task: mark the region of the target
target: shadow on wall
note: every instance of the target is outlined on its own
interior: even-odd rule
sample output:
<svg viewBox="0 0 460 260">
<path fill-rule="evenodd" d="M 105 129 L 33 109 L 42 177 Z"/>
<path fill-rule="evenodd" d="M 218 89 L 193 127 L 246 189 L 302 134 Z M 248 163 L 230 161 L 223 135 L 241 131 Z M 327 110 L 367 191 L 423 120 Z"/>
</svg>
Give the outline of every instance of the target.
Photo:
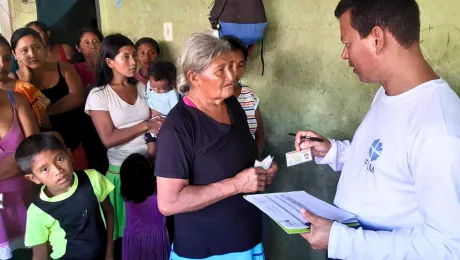
<svg viewBox="0 0 460 260">
<path fill-rule="evenodd" d="M 421 31 L 421 45 L 423 53 L 425 57 L 439 75 L 444 78 L 457 93 L 460 93 L 460 28 L 452 24 L 449 24 L 434 26 L 428 24 L 427 28 L 423 28 Z"/>
<path fill-rule="evenodd" d="M 271 117 L 264 116 L 264 123 L 266 131 L 267 141 L 264 151 L 265 155 L 270 154 L 274 156 L 279 165 L 279 173 L 273 185 L 266 192 L 272 192 L 304 190 L 320 198 L 326 199 L 331 202 L 336 189 L 338 175 L 331 172 L 328 168 L 311 163 L 287 168 L 285 161 L 285 153 L 294 150 L 294 139 L 287 133 L 297 131 L 295 127 L 301 121 L 305 122 L 305 127 L 316 124 L 313 115 L 305 119 L 303 114 L 308 113 L 308 97 L 315 97 L 318 90 L 313 87 L 316 80 L 314 71 L 305 70 L 309 62 L 318 70 L 323 70 L 320 59 L 305 60 L 304 52 L 280 48 L 273 50 L 275 43 L 283 40 L 277 39 L 278 30 L 269 28 L 267 32 L 267 49 L 271 60 L 266 70 L 270 78 L 269 83 L 263 90 L 257 90 L 258 95 L 263 95 L 261 102 L 261 108 L 264 114 Z M 313 251 L 308 243 L 298 235 L 290 235 L 286 233 L 268 217 L 264 215 L 263 219 L 264 231 L 263 241 L 266 252 L 267 258 L 272 260 L 293 259 L 325 259 L 325 253 Z M 258 67 L 260 62 L 255 56 L 251 61 L 251 66 Z M 259 68 L 250 68 L 258 72 Z M 300 84 L 291 84 L 298 81 Z M 271 26 L 276 22 L 271 21 Z M 313 109 L 310 113 L 315 113 Z"/>
<path fill-rule="evenodd" d="M 155 39 L 159 44 L 160 46 L 160 58 L 163 60 L 167 60 L 173 62 L 177 67 L 176 61 L 172 55 L 168 47 L 168 42 L 162 41 Z"/>
</svg>

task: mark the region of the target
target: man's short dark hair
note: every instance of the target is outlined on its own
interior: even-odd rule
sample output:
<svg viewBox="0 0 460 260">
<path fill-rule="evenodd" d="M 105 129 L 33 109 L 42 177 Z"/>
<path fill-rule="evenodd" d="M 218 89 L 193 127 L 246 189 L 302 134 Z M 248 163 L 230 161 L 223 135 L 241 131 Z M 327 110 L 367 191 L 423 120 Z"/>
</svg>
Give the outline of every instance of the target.
<svg viewBox="0 0 460 260">
<path fill-rule="evenodd" d="M 149 76 L 152 77 L 155 81 L 166 80 L 171 85 L 175 85 L 177 76 L 176 68 L 174 64 L 172 62 L 157 60 L 159 61 L 154 61 L 149 64 L 148 71 Z"/>
<path fill-rule="evenodd" d="M 21 142 L 16 151 L 15 158 L 17 162 L 23 171 L 27 174 L 32 173 L 33 161 L 35 156 L 42 152 L 47 151 L 61 151 L 66 152 L 66 148 L 64 144 L 51 132 L 46 132 L 33 135 L 28 137 Z"/>
<path fill-rule="evenodd" d="M 340 0 L 335 10 L 335 16 L 338 18 L 350 9 L 351 13 L 351 26 L 360 33 L 361 38 L 366 38 L 375 26 L 379 26 L 389 31 L 402 46 L 407 47 L 420 40 L 420 13 L 418 5 L 415 0 Z"/>
</svg>

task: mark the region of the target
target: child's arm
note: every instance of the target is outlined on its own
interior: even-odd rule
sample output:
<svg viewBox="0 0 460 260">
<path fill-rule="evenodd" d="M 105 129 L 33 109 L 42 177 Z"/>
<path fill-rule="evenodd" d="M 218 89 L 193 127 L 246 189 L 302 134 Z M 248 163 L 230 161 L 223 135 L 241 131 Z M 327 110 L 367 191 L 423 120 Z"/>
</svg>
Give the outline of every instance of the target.
<svg viewBox="0 0 460 260">
<path fill-rule="evenodd" d="M 151 117 L 150 115 L 151 118 L 157 116 L 161 116 L 163 115 L 159 112 L 151 108 L 150 109 Z"/>
<path fill-rule="evenodd" d="M 155 156 L 155 142 L 149 141 L 150 140 L 146 138 L 146 139 L 148 146 L 148 152 L 147 152 L 149 159 L 153 160 Z M 162 114 L 161 113 L 151 108 L 150 107 L 151 117 L 151 118 L 160 116 L 161 118 Z"/>
<path fill-rule="evenodd" d="M 107 243 L 106 260 L 112 260 L 113 258 L 113 241 L 114 221 L 114 212 L 113 207 L 110 201 L 109 197 L 107 197 L 101 204 L 104 212 L 106 221 L 107 229 Z"/>
<path fill-rule="evenodd" d="M 24 242 L 25 246 L 33 248 L 33 260 L 48 260 L 51 250 L 49 244 L 50 230 L 53 224 L 54 219 L 46 213 L 40 209 L 33 203 L 32 203 L 27 210 L 26 227 Z"/>
<path fill-rule="evenodd" d="M 48 260 L 48 255 L 49 255 L 48 251 L 48 247 L 47 243 L 46 243 L 34 246 L 33 247 L 33 256 L 32 260 Z"/>
<path fill-rule="evenodd" d="M 155 157 L 155 144 L 154 142 L 150 142 L 146 144 L 148 144 L 148 157 L 152 159 Z"/>
</svg>

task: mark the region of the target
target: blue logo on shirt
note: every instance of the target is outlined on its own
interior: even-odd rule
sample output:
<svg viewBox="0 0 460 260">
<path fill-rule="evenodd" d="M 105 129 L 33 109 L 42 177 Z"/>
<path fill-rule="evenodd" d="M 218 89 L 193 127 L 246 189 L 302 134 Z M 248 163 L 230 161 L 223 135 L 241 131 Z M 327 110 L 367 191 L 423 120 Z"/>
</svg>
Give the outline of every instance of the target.
<svg viewBox="0 0 460 260">
<path fill-rule="evenodd" d="M 379 138 L 372 143 L 372 145 L 369 150 L 369 156 L 371 159 L 371 161 L 374 161 L 378 159 L 383 151 L 382 143 L 381 143 Z"/>
</svg>

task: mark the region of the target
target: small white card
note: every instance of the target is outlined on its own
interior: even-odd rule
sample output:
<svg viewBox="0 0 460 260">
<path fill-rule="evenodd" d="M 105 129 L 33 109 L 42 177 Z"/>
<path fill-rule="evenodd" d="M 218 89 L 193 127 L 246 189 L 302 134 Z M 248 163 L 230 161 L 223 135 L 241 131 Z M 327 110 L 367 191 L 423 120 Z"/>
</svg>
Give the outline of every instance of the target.
<svg viewBox="0 0 460 260">
<path fill-rule="evenodd" d="M 0 193 L 0 209 L 3 209 L 4 208 L 3 203 L 3 193 Z"/>
<path fill-rule="evenodd" d="M 268 156 L 261 162 L 257 160 L 255 162 L 254 167 L 261 167 L 266 170 L 268 170 L 270 168 L 273 161 L 274 157 L 273 157 L 269 155 L 270 156 Z"/>
<path fill-rule="evenodd" d="M 299 164 L 307 162 L 312 160 L 311 149 L 304 149 L 306 150 L 298 151 L 300 152 L 294 151 L 286 153 L 286 159 L 287 167 L 293 166 Z"/>
</svg>

